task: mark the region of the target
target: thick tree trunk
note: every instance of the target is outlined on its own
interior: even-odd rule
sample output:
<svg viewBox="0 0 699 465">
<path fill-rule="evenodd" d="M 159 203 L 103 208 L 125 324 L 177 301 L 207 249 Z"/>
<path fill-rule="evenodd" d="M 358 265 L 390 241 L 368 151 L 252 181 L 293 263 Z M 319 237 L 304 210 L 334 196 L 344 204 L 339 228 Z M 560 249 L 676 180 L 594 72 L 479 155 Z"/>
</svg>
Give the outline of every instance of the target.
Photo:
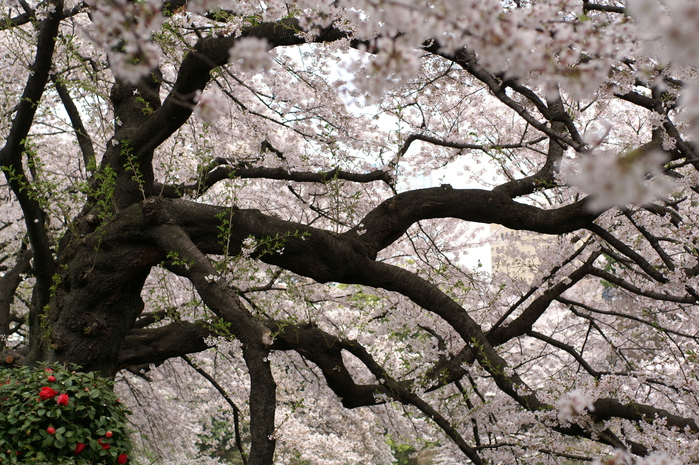
<svg viewBox="0 0 699 465">
<path fill-rule="evenodd" d="M 68 235 L 59 251 L 59 260 L 48 308 L 35 309 L 37 323 L 30 327 L 30 362 L 53 361 L 79 365 L 83 370 L 99 372 L 103 376 L 113 377 L 119 369 L 119 354 L 124 340 L 144 306 L 140 293 L 152 266 L 163 259 L 159 249 L 147 243 L 119 237 L 98 230 L 87 236 Z"/>
</svg>

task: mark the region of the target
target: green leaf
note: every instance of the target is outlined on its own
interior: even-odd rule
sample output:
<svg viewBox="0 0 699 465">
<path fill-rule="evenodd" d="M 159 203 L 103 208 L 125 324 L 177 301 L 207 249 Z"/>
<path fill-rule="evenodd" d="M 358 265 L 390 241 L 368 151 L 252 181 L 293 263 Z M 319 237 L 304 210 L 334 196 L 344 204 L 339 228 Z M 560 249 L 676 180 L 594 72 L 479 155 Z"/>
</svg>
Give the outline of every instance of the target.
<svg viewBox="0 0 699 465">
<path fill-rule="evenodd" d="M 46 448 L 52 445 L 54 440 L 54 437 L 50 435 L 44 439 L 41 444 L 43 448 Z"/>
</svg>

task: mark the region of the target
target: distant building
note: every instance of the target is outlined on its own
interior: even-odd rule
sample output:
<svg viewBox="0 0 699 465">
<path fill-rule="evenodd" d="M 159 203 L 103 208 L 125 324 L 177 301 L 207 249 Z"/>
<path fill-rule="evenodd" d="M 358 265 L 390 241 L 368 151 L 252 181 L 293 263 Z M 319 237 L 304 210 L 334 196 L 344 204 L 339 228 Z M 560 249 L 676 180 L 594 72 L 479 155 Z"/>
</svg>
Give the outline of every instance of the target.
<svg viewBox="0 0 699 465">
<path fill-rule="evenodd" d="M 498 224 L 490 224 L 490 245 L 492 273 L 505 273 L 512 277 L 521 279 L 529 283 L 533 281 L 540 261 L 536 252 L 536 243 L 542 241 L 542 235 L 537 232 L 512 230 Z"/>
</svg>

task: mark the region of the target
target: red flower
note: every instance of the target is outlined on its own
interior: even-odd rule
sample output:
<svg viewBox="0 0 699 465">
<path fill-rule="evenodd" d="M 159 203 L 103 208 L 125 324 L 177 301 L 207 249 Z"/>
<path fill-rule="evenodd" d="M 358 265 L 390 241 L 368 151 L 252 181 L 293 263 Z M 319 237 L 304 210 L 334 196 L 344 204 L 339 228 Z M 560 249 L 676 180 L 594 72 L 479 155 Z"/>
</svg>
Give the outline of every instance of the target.
<svg viewBox="0 0 699 465">
<path fill-rule="evenodd" d="M 75 447 L 74 453 L 77 455 L 78 453 L 79 455 L 81 451 L 87 446 L 83 443 L 77 443 Z"/>
<path fill-rule="evenodd" d="M 104 449 L 106 450 L 110 448 L 110 444 L 101 442 L 104 439 L 100 438 L 97 442 L 101 445 L 102 449 Z"/>
<path fill-rule="evenodd" d="M 44 370 L 48 372 L 52 372 L 54 371 L 50 368 L 46 368 L 48 369 L 46 369 Z"/>
<path fill-rule="evenodd" d="M 55 428 L 51 427 L 48 427 L 46 430 L 48 434 L 52 435 L 55 434 L 56 431 Z"/>
<path fill-rule="evenodd" d="M 56 401 L 58 405 L 64 406 L 68 405 L 69 401 L 69 396 L 66 394 L 62 394 L 60 395 L 59 395 Z"/>
<path fill-rule="evenodd" d="M 52 398 L 58 394 L 58 392 L 53 389 L 49 387 L 43 387 L 40 392 L 39 395 L 42 400 L 46 400 Z"/>
<path fill-rule="evenodd" d="M 127 463 L 128 459 L 128 458 L 127 454 L 120 454 L 117 458 L 117 462 L 119 465 L 123 465 Z"/>
<path fill-rule="evenodd" d="M 109 437 L 110 439 L 113 435 L 112 431 L 107 431 L 105 435 L 105 437 L 109 439 Z"/>
<path fill-rule="evenodd" d="M 52 375 L 47 378 L 49 382 L 53 382 L 56 381 L 56 378 Z"/>
</svg>

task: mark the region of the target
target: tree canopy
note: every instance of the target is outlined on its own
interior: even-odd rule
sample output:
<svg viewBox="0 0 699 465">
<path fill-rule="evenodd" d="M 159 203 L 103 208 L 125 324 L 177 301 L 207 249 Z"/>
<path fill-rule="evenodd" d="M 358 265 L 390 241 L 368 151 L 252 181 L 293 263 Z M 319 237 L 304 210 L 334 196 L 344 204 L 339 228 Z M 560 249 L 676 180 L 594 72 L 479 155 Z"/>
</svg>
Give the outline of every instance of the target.
<svg viewBox="0 0 699 465">
<path fill-rule="evenodd" d="M 695 227 L 698 220 L 699 51 L 699 4 L 693 1 L 617 0 L 361 0 L 357 1 L 55 0 L 3 2 L 1 28 L 0 166 L 5 177 L 0 190 L 0 350 L 5 367 L 58 361 L 115 379 L 115 389 L 134 412 L 136 447 L 144 460 L 166 463 L 325 464 L 392 463 L 401 453 L 429 450 L 435 463 L 699 463 L 698 335 L 699 255 Z M 483 248 L 493 246 L 491 266 Z"/>
</svg>

